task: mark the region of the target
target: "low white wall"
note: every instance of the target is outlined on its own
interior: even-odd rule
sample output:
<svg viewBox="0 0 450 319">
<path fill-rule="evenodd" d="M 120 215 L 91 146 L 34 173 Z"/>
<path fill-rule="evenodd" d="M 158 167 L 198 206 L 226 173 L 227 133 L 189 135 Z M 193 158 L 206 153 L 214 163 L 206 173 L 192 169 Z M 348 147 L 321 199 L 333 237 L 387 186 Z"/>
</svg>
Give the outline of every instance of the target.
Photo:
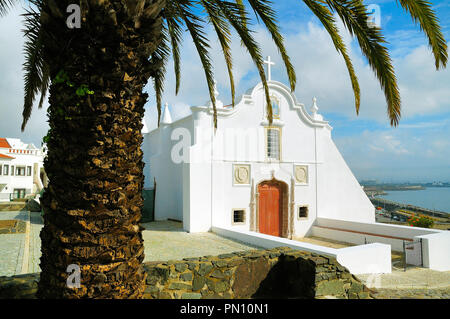
<svg viewBox="0 0 450 319">
<path fill-rule="evenodd" d="M 364 223 L 322 218 L 316 219 L 316 226 L 312 227 L 310 235 L 332 239 L 355 244 L 363 244 L 365 241 L 390 244 L 394 251 L 403 251 L 403 240 L 401 239 L 376 236 L 345 231 L 346 230 L 355 231 L 386 236 L 398 237 L 416 241 L 422 238 L 422 253 L 423 267 L 441 271 L 446 271 L 450 270 L 450 232 L 443 230 L 396 225 L 377 223 Z M 323 228 L 325 227 L 331 227 L 336 229 Z"/>
<path fill-rule="evenodd" d="M 391 273 L 391 250 L 389 245 L 379 244 L 372 244 L 346 248 L 337 249 L 306 243 L 249 231 L 238 231 L 212 226 L 212 232 L 222 236 L 256 246 L 269 249 L 277 247 L 286 246 L 290 248 L 306 251 L 336 258 L 339 263 L 347 268 L 352 274 L 381 273 Z"/>
<path fill-rule="evenodd" d="M 450 271 L 450 231 L 445 231 L 440 233 L 420 236 L 416 237 L 422 239 L 422 243 L 423 263 L 425 267 L 435 270 L 442 271 Z"/>
<path fill-rule="evenodd" d="M 348 268 L 352 274 L 370 274 L 391 273 L 392 269 L 391 260 L 391 246 L 386 244 L 376 243 L 338 249 L 337 261 Z M 345 266 L 350 264 L 350 267 Z"/>
<path fill-rule="evenodd" d="M 317 226 L 313 226 L 310 232 L 310 236 L 326 238 L 335 240 L 359 245 L 363 245 L 367 243 L 379 243 L 391 245 L 392 250 L 400 252 L 404 251 L 403 250 L 403 240 L 382 237 L 369 235 L 337 230 L 333 229 L 326 228 L 322 228 Z"/>
<path fill-rule="evenodd" d="M 395 225 L 380 223 L 371 223 L 353 222 L 335 219 L 321 218 L 317 218 L 315 226 L 320 226 L 331 227 L 362 232 L 372 233 L 380 235 L 391 236 L 413 239 L 414 237 L 424 235 L 438 233 L 443 232 L 440 230 L 407 226 Z"/>
</svg>

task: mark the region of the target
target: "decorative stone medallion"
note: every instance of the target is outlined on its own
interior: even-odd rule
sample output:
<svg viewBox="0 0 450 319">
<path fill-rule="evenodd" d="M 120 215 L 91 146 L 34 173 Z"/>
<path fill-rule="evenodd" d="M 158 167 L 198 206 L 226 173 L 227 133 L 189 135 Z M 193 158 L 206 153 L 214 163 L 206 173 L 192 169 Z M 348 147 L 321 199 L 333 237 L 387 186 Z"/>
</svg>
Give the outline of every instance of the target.
<svg viewBox="0 0 450 319">
<path fill-rule="evenodd" d="M 234 179 L 234 184 L 249 185 L 250 183 L 250 165 L 233 165 L 234 175 L 233 173 Z"/>
<path fill-rule="evenodd" d="M 304 165 L 295 165 L 294 170 L 294 172 L 296 183 L 301 184 L 307 184 L 308 182 L 308 166 Z"/>
</svg>

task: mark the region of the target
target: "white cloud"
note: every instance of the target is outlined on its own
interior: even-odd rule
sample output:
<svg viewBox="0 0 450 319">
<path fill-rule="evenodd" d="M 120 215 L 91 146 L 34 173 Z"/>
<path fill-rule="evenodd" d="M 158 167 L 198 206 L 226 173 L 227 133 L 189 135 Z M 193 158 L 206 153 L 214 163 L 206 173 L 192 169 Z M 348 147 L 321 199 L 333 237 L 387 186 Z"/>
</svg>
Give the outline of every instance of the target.
<svg viewBox="0 0 450 319">
<path fill-rule="evenodd" d="M 21 14 L 25 11 L 17 5 L 9 14 L 0 19 L 0 75 L 0 137 L 11 137 L 20 138 L 26 142 L 34 142 L 38 147 L 48 129 L 48 125 L 46 121 L 46 105 L 40 111 L 36 107 L 33 111 L 31 118 L 24 132 L 20 130 L 22 119 L 23 95 L 23 76 L 22 65 L 24 60 L 23 53 L 23 45 L 24 41 L 22 31 L 23 27 Z"/>
</svg>

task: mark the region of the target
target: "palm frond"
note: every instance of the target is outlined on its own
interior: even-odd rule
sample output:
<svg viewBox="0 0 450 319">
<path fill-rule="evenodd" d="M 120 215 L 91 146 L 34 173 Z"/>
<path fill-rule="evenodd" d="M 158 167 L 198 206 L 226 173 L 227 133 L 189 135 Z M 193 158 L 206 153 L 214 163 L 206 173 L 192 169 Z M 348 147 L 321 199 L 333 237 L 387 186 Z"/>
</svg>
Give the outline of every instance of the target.
<svg viewBox="0 0 450 319">
<path fill-rule="evenodd" d="M 235 29 L 253 60 L 257 68 L 262 81 L 266 99 L 269 124 L 272 124 L 273 117 L 269 93 L 269 90 L 263 65 L 263 60 L 259 46 L 251 34 L 253 32 L 248 28 L 249 22 L 248 15 L 244 8 L 237 4 L 230 2 L 215 0 L 218 6 L 233 28 Z"/>
<path fill-rule="evenodd" d="M 409 12 L 414 22 L 419 24 L 421 30 L 423 30 L 427 37 L 435 59 L 435 64 L 437 71 L 440 67 L 444 68 L 446 66 L 448 59 L 447 45 L 440 28 L 439 21 L 431 7 L 431 5 L 428 1 L 420 0 L 397 0 L 403 8 L 408 12 Z"/>
<path fill-rule="evenodd" d="M 339 33 L 339 31 L 336 25 L 336 22 L 332 14 L 328 9 L 328 8 L 315 1 L 311 0 L 304 0 L 304 2 L 321 22 L 329 34 L 337 51 L 341 53 L 343 57 L 346 64 L 351 81 L 354 94 L 355 98 L 355 103 L 356 113 L 359 114 L 360 102 L 360 89 L 356 74 L 351 60 L 347 52 L 346 46 Z"/>
<path fill-rule="evenodd" d="M 170 50 L 168 44 L 168 29 L 164 26 L 162 30 L 162 38 L 161 42 L 158 47 L 152 55 L 151 58 L 152 63 L 158 64 L 162 65 L 156 69 L 153 78 L 153 83 L 156 97 L 158 116 L 157 122 L 159 127 L 161 117 L 162 103 L 162 94 L 164 90 L 164 83 L 166 71 L 166 65 L 170 54 Z"/>
<path fill-rule="evenodd" d="M 23 31 L 26 40 L 24 45 L 25 61 L 23 65 L 24 75 L 24 93 L 23 120 L 21 130 L 23 131 L 30 117 L 34 101 L 39 92 L 41 93 L 41 98 L 39 103 L 39 107 L 42 107 L 43 102 L 49 83 L 49 71 L 48 66 L 44 60 L 43 55 L 43 44 L 41 34 L 41 28 L 39 16 L 39 13 L 32 8 L 28 8 L 23 15 L 25 18 L 24 24 L 25 28 Z"/>
<path fill-rule="evenodd" d="M 201 0 L 201 3 L 205 10 L 208 16 L 209 21 L 213 26 L 214 28 L 223 51 L 224 57 L 226 64 L 229 77 L 231 91 L 232 101 L 232 105 L 235 106 L 235 89 L 234 78 L 232 70 L 233 67 L 231 49 L 231 34 L 228 22 L 218 7 L 215 1 L 205 0 Z"/>
<path fill-rule="evenodd" d="M 292 64 L 284 46 L 284 39 L 279 30 L 277 23 L 276 15 L 275 11 L 271 8 L 272 2 L 267 0 L 248 0 L 256 15 L 259 16 L 269 32 L 271 33 L 272 39 L 277 47 L 280 53 L 286 68 L 290 84 L 290 89 L 294 92 L 296 84 L 296 76 L 294 68 Z"/>
<path fill-rule="evenodd" d="M 172 52 L 174 63 L 174 67 L 176 82 L 176 94 L 178 94 L 180 85 L 180 78 L 181 74 L 180 69 L 180 47 L 182 39 L 182 35 L 183 31 L 181 25 L 180 17 L 176 15 L 177 10 L 174 6 L 174 3 L 169 1 L 166 5 L 165 12 L 168 33 L 170 37 Z"/>
<path fill-rule="evenodd" d="M 211 60 L 208 51 L 210 47 L 208 39 L 204 30 L 205 21 L 193 13 L 192 10 L 194 6 L 191 0 L 179 0 L 176 4 L 179 16 L 182 18 L 190 34 L 198 54 L 204 70 L 210 96 L 213 107 L 214 119 L 214 127 L 217 128 L 217 115 L 216 102 L 214 92 L 214 79 Z"/>
<path fill-rule="evenodd" d="M 330 9 L 335 11 L 343 21 L 344 25 L 351 35 L 355 36 L 364 55 L 379 81 L 387 102 L 387 112 L 392 126 L 397 126 L 401 115 L 401 104 L 399 91 L 393 65 L 388 50 L 382 43 L 387 43 L 381 33 L 381 29 L 377 27 L 368 25 L 368 16 L 366 7 L 361 0 L 325 0 Z"/>
<path fill-rule="evenodd" d="M 13 8 L 15 4 L 16 4 L 20 1 L 16 0 L 0 0 L 0 17 L 2 17 L 6 15 L 9 11 L 9 10 Z"/>
</svg>

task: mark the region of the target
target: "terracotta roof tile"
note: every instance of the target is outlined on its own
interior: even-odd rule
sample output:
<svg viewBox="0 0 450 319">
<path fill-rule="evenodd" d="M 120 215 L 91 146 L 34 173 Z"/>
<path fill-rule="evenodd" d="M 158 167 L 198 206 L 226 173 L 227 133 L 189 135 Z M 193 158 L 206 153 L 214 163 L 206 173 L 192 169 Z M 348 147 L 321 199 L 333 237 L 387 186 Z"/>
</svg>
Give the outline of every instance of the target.
<svg viewBox="0 0 450 319">
<path fill-rule="evenodd" d="M 3 154 L 0 153 L 0 158 L 9 159 L 14 159 L 16 158 Z"/>
<path fill-rule="evenodd" d="M 6 139 L 7 138 L 0 138 L 0 148 L 11 148 L 10 144 L 8 142 Z"/>
</svg>

